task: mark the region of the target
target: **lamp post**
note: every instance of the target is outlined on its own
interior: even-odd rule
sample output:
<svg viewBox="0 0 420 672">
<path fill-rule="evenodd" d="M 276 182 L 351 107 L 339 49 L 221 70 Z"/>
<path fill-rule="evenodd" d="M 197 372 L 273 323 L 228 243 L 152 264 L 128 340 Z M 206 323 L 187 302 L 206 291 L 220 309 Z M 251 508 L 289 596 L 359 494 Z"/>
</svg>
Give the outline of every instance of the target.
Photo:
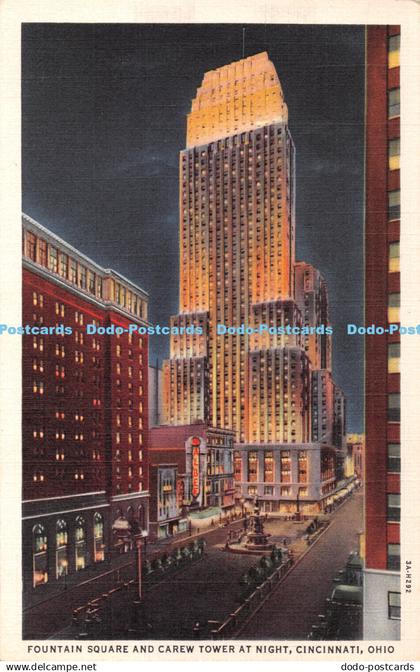
<svg viewBox="0 0 420 672">
<path fill-rule="evenodd" d="M 135 558 L 136 569 L 135 578 L 135 596 L 132 605 L 132 610 L 131 623 L 128 629 L 128 633 L 138 633 L 143 631 L 145 626 L 145 615 L 143 611 L 144 605 L 143 599 L 142 578 L 142 552 L 143 540 L 146 547 L 146 535 L 142 533 L 135 533 L 131 532 L 130 538 L 134 542 Z"/>
<path fill-rule="evenodd" d="M 136 591 L 139 602 L 142 600 L 142 546 L 143 534 L 137 534 L 133 536 L 136 553 Z"/>
<path fill-rule="evenodd" d="M 296 506 L 296 520 L 300 520 L 300 490 L 299 485 L 297 489 Z"/>
</svg>

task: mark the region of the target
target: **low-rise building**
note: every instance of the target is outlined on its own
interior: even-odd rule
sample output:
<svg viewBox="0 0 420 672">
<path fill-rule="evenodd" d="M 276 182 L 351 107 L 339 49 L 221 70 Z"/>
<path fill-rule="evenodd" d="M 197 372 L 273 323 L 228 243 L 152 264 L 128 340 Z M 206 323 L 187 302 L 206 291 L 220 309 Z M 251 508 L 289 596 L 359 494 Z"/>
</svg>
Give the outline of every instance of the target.
<svg viewBox="0 0 420 672">
<path fill-rule="evenodd" d="M 233 442 L 235 434 L 231 431 L 210 427 L 203 422 L 198 424 L 174 426 L 165 425 L 150 429 L 150 455 L 151 463 L 156 466 L 171 464 L 177 465 L 178 490 L 179 504 L 187 510 L 215 507 L 222 509 L 228 509 L 234 506 Z M 153 490 L 152 496 L 156 499 L 159 493 Z"/>
</svg>

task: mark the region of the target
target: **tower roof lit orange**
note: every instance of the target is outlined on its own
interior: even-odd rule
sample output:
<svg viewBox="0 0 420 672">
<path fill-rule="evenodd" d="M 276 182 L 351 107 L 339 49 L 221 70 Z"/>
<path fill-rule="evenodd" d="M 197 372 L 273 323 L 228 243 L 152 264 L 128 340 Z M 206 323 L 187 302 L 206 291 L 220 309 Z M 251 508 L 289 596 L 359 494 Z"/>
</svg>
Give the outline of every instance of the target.
<svg viewBox="0 0 420 672">
<path fill-rule="evenodd" d="M 204 144 L 239 133 L 252 130 L 265 125 L 276 123 L 287 123 L 288 112 L 280 82 L 273 63 L 269 60 L 267 52 L 262 52 L 229 64 L 206 73 L 194 99 L 187 121 L 187 148 Z"/>
</svg>

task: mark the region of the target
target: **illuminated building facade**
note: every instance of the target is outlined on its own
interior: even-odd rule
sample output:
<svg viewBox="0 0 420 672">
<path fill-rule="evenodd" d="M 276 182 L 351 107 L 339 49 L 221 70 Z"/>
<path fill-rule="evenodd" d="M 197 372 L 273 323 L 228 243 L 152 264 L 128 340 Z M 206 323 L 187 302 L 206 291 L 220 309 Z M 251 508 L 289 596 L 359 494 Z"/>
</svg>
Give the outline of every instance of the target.
<svg viewBox="0 0 420 672">
<path fill-rule="evenodd" d="M 141 289 L 114 271 L 102 268 L 29 217 L 23 215 L 23 324 L 38 328 L 63 326 L 72 330 L 70 334 L 22 335 L 23 398 L 22 403 L 23 496 L 23 543 L 24 587 L 30 601 L 31 590 L 45 591 L 54 581 L 83 580 L 83 569 L 105 560 L 120 542 L 111 529 L 116 518 L 125 518 L 131 526 L 148 530 L 148 473 L 147 450 L 148 410 L 148 348 L 147 337 L 134 333 L 90 335 L 86 326 L 127 328 L 131 324 L 147 326 L 148 296 Z"/>
<path fill-rule="evenodd" d="M 366 547 L 364 589 L 364 637 L 373 640 L 387 640 L 398 639 L 400 635 L 400 464 L 400 336 L 396 334 L 365 337 L 365 387 L 366 395 L 365 418 L 366 445 L 365 456 L 365 521 Z M 369 26 L 366 30 L 367 67 L 366 74 L 366 151 L 365 300 L 365 323 L 379 325 L 388 328 L 388 323 L 399 323 L 400 285 L 399 261 L 400 213 L 400 69 L 399 64 L 400 26 Z"/>
<path fill-rule="evenodd" d="M 179 491 L 178 466 L 175 464 L 150 464 L 150 490 L 151 494 L 150 501 L 150 538 L 167 538 L 176 535 L 180 530 L 182 504 L 179 500 Z"/>
<path fill-rule="evenodd" d="M 180 313 L 172 319 L 172 325 L 199 328 L 202 335 L 171 336 L 170 358 L 163 366 L 165 422 L 171 426 L 201 421 L 215 427 L 233 430 L 238 443 L 235 464 L 236 481 L 241 495 L 250 496 L 256 486 L 249 479 L 247 450 L 259 453 L 258 464 L 264 464 L 264 451 L 273 452 L 274 473 L 279 475 L 280 446 L 287 445 L 293 465 L 306 444 L 307 482 L 302 489 L 302 506 L 314 504 L 318 511 L 323 489 L 322 474 L 326 475 L 336 454 L 332 436 L 334 397 L 327 411 L 331 414 L 331 444 L 324 448 L 312 438 L 312 372 L 331 368 L 331 344 L 327 334 L 303 335 L 297 333 L 302 326 L 328 326 L 328 297 L 325 283 L 319 272 L 308 264 L 295 261 L 295 149 L 288 125 L 288 112 L 278 75 L 265 52 L 206 73 L 194 99 L 187 123 L 187 146 L 180 154 Z M 274 510 L 297 499 L 292 488 L 300 488 L 297 480 L 293 487 L 266 485 L 260 467 L 258 494 Z M 258 328 L 262 323 L 271 328 L 263 333 L 243 334 L 217 334 L 217 325 L 238 326 L 243 325 Z M 295 333 L 278 334 L 280 328 L 296 327 Z M 330 450 L 330 456 L 324 461 L 321 453 Z M 330 465 L 322 471 L 321 462 Z"/>
<path fill-rule="evenodd" d="M 319 333 L 309 334 L 304 337 L 304 346 L 314 370 L 324 369 L 331 372 L 331 335 L 325 333 L 325 328 L 329 326 L 328 293 L 326 283 L 320 272 L 311 265 L 300 261 L 295 264 L 295 300 L 301 312 L 304 326 L 316 326 Z"/>
<path fill-rule="evenodd" d="M 347 451 L 345 465 L 345 476 L 347 477 L 356 476 L 359 480 L 363 480 L 364 476 L 364 464 L 365 442 L 365 434 L 347 434 L 346 440 L 347 446 Z"/>
<path fill-rule="evenodd" d="M 160 466 L 171 463 L 175 464 L 177 468 L 177 501 L 179 508 L 186 507 L 190 509 L 210 507 L 217 507 L 224 509 L 233 507 L 235 490 L 234 484 L 233 461 L 234 433 L 229 430 L 218 429 L 210 427 L 205 423 L 198 423 L 191 425 L 168 426 L 164 425 L 150 429 L 149 451 L 151 464 Z"/>
</svg>

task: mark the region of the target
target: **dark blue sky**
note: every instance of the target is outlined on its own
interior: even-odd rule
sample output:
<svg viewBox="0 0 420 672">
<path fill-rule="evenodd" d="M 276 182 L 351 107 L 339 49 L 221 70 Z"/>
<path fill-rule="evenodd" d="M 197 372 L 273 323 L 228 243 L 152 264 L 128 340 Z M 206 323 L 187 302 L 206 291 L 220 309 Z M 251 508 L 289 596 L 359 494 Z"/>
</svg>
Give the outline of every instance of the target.
<svg viewBox="0 0 420 672">
<path fill-rule="evenodd" d="M 150 320 L 165 324 L 178 307 L 178 153 L 185 145 L 186 115 L 204 72 L 242 57 L 242 25 L 24 24 L 23 29 L 22 120 L 23 210 L 98 262 L 122 272 L 150 292 Z M 348 430 L 363 431 L 363 338 L 344 335 L 347 322 L 363 323 L 363 162 L 364 30 L 362 26 L 250 25 L 246 28 L 245 56 L 266 50 L 277 69 L 289 109 L 289 124 L 296 147 L 297 177 L 297 257 L 317 266 L 328 282 L 332 322 L 334 327 L 333 350 L 334 376 L 348 397 Z M 151 338 L 151 358 L 167 356 L 168 344 L 164 336 Z"/>
</svg>

